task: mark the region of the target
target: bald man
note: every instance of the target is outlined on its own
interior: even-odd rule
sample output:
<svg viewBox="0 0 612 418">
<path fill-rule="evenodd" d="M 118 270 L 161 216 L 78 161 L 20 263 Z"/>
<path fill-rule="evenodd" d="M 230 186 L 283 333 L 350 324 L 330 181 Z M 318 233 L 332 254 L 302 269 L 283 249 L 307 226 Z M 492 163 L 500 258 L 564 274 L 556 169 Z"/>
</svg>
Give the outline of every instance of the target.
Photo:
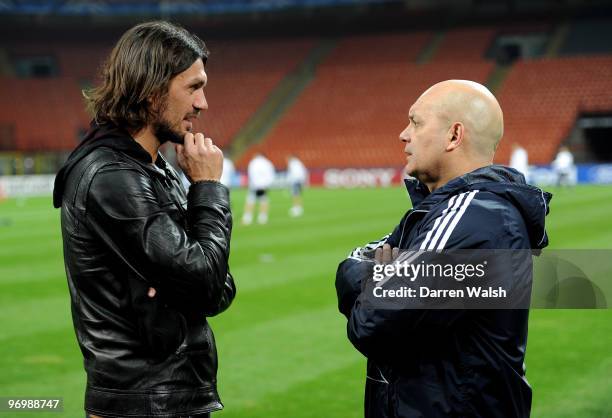
<svg viewBox="0 0 612 418">
<path fill-rule="evenodd" d="M 392 262 L 400 250 L 423 250 L 422 254 L 437 254 L 456 249 L 487 250 L 494 249 L 517 250 L 541 249 L 548 244 L 544 223 L 551 195 L 525 183 L 523 175 L 511 168 L 492 164 L 496 148 L 503 135 L 503 113 L 494 95 L 485 87 L 472 81 L 448 80 L 437 84 L 425 91 L 409 109 L 407 126 L 400 134 L 407 160 L 406 171 L 412 177 L 405 181 L 412 203 L 412 209 L 407 212 L 393 232 L 381 239 L 355 249 L 339 266 L 336 281 L 339 309 L 348 319 L 347 329 L 349 340 L 368 359 L 365 400 L 365 417 L 529 417 L 531 405 L 531 389 L 526 379 L 524 363 L 527 337 L 528 309 L 461 310 L 434 309 L 424 301 L 421 309 L 379 309 L 368 303 L 367 280 L 372 281 L 374 265 Z"/>
</svg>

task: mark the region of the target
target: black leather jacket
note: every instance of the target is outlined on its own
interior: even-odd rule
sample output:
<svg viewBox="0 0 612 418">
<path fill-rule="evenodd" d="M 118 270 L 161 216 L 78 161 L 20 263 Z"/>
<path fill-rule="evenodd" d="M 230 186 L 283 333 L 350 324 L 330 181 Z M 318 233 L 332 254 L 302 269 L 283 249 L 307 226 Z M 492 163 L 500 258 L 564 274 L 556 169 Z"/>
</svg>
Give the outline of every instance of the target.
<svg viewBox="0 0 612 418">
<path fill-rule="evenodd" d="M 54 205 L 60 207 L 66 270 L 71 297 L 73 322 L 87 373 L 85 411 L 106 417 L 169 417 L 209 412 L 223 408 L 216 390 L 217 356 L 213 334 L 206 318 L 220 313 L 229 306 L 235 295 L 235 286 L 228 267 L 232 221 L 227 188 L 215 181 L 192 184 L 187 196 L 177 174 L 159 154 L 154 165 L 148 153 L 125 132 L 114 126 L 93 124 L 88 136 L 73 153 L 56 178 Z M 150 286 L 158 290 L 154 298 L 146 295 Z"/>
</svg>

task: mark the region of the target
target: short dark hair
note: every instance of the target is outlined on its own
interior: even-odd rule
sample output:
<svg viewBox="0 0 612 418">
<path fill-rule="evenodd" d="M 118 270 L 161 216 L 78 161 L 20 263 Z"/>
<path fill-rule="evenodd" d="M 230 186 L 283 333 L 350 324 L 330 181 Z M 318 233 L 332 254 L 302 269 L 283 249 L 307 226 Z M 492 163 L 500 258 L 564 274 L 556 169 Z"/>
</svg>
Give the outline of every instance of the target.
<svg viewBox="0 0 612 418">
<path fill-rule="evenodd" d="M 82 92 L 97 123 L 110 122 L 130 130 L 139 130 L 152 121 L 158 110 L 153 107 L 150 99 L 163 99 L 167 94 L 170 82 L 173 77 L 187 69 L 199 58 L 205 63 L 210 53 L 204 42 L 197 36 L 177 25 L 164 21 L 152 21 L 137 25 L 125 32 L 116 44 L 103 68 L 101 85 Z"/>
</svg>

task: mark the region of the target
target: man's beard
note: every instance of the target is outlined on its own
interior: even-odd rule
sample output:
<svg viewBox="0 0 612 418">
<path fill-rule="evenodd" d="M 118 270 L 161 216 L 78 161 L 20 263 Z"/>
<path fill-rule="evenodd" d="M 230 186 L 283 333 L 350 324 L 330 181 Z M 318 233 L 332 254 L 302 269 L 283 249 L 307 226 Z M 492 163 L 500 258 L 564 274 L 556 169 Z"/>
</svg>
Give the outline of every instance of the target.
<svg viewBox="0 0 612 418">
<path fill-rule="evenodd" d="M 153 123 L 153 132 L 156 137 L 161 145 L 169 141 L 173 143 L 180 144 L 184 144 L 184 134 L 174 129 L 167 120 L 160 119 Z"/>
</svg>

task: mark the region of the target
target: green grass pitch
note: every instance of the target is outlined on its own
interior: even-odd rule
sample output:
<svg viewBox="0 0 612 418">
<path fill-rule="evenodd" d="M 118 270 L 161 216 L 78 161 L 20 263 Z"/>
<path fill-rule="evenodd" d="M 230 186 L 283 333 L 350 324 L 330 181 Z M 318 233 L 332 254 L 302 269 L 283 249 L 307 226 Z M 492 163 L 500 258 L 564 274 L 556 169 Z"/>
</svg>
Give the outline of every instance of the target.
<svg viewBox="0 0 612 418">
<path fill-rule="evenodd" d="M 337 265 L 353 247 L 381 236 L 391 230 L 409 206 L 405 191 L 399 188 L 344 190 L 308 189 L 305 194 L 305 216 L 294 220 L 288 216 L 290 197 L 284 190 L 271 193 L 272 212 L 268 226 L 241 227 L 239 220 L 245 195 L 243 191 L 231 192 L 236 224 L 233 232 L 231 266 L 239 291 L 233 307 L 212 322 L 220 354 L 219 386 L 226 409 L 218 417 L 356 418 L 362 416 L 365 360 L 345 338 L 345 322 L 336 309 L 334 278 Z M 85 376 L 70 317 L 69 300 L 63 264 L 58 211 L 51 208 L 50 197 L 0 202 L 0 396 L 26 397 L 31 396 L 64 397 L 64 414 L 20 413 L 18 417 L 82 417 Z M 612 310 L 531 310 L 527 362 L 527 376 L 534 390 L 533 416 L 537 418 L 612 417 Z M 612 248 L 612 187 L 583 186 L 570 190 L 551 190 L 554 194 L 547 228 L 554 248 Z"/>
</svg>

